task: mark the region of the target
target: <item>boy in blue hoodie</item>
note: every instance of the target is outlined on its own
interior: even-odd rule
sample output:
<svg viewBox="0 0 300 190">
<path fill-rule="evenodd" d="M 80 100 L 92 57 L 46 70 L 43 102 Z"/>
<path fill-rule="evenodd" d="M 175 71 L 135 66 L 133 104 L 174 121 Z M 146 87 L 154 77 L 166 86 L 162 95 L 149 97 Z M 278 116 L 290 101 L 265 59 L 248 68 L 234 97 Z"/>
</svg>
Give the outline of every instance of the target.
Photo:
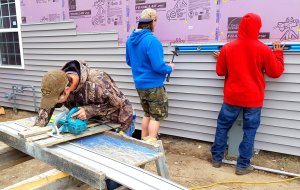
<svg viewBox="0 0 300 190">
<path fill-rule="evenodd" d="M 166 91 L 164 87 L 164 82 L 167 74 L 170 74 L 174 69 L 174 63 L 165 64 L 162 44 L 153 34 L 153 32 L 157 22 L 157 15 L 155 10 L 149 8 L 142 11 L 138 25 L 138 29 L 134 30 L 126 42 L 126 62 L 132 69 L 132 73 L 136 89 L 139 95 L 142 107 L 145 114 L 142 120 L 142 139 L 150 142 L 154 142 L 157 140 L 157 136 L 160 126 L 160 121 L 164 120 L 168 115 L 168 99 Z"/>
</svg>

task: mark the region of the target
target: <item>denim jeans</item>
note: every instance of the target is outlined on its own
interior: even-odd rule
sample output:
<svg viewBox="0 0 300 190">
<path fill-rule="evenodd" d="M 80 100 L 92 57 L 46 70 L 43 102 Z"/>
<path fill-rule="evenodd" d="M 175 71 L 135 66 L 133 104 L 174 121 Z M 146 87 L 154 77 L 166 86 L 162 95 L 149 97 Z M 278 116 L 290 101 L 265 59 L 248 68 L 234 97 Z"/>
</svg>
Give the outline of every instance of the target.
<svg viewBox="0 0 300 190">
<path fill-rule="evenodd" d="M 130 126 L 125 132 L 125 134 L 131 137 L 132 137 L 133 132 L 134 134 L 135 128 L 136 114 L 137 113 L 133 112 L 133 116 L 131 125 Z"/>
<path fill-rule="evenodd" d="M 242 169 L 247 168 L 250 164 L 250 160 L 253 155 L 253 151 L 254 143 L 256 132 L 260 124 L 261 107 L 256 108 L 252 108 L 235 106 L 224 103 L 223 104 L 219 114 L 217 124 L 217 128 L 215 136 L 215 140 L 211 148 L 212 158 L 214 162 L 221 162 L 224 157 L 224 153 L 227 143 L 227 138 L 228 132 L 237 118 L 241 110 L 243 110 L 243 137 L 242 141 L 239 146 L 239 156 L 237 160 L 237 164 L 236 167 Z"/>
</svg>

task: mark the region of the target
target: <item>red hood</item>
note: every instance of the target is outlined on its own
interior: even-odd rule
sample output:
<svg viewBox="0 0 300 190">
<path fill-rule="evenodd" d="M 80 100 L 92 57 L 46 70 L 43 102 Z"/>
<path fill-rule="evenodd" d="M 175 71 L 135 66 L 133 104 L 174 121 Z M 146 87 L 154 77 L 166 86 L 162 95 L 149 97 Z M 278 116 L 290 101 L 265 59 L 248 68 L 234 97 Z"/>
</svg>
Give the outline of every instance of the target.
<svg viewBox="0 0 300 190">
<path fill-rule="evenodd" d="M 257 15 L 252 13 L 249 13 L 244 16 L 243 17 L 240 23 L 238 31 L 238 39 L 243 39 L 241 40 L 250 39 L 258 39 L 260 29 L 262 25 L 261 19 L 260 16 Z"/>
</svg>

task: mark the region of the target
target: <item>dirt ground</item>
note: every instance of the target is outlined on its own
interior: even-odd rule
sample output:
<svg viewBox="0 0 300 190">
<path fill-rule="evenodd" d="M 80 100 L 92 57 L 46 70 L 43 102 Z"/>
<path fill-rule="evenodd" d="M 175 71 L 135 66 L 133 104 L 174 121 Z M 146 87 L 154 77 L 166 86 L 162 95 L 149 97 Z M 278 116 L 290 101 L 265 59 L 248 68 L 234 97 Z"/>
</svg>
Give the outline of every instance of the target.
<svg viewBox="0 0 300 190">
<path fill-rule="evenodd" d="M 211 156 L 209 151 L 211 143 L 165 135 L 160 136 L 163 141 L 167 159 L 170 175 L 172 180 L 184 186 L 189 188 L 208 185 L 214 183 L 224 181 L 234 181 L 261 182 L 274 181 L 288 179 L 284 176 L 259 171 L 254 171 L 253 173 L 243 176 L 238 176 L 234 174 L 235 168 L 229 165 L 224 165 L 220 168 L 213 168 L 210 163 Z M 0 171 L 0 189 L 28 178 L 50 170 L 52 167 L 37 160 L 34 159 Z M 300 157 L 281 154 L 263 151 L 260 151 L 259 154 L 255 155 L 252 163 L 255 165 L 274 169 L 283 170 L 294 173 L 300 173 Z M 293 190 L 300 189 L 300 179 L 297 179 L 290 182 L 260 185 L 258 184 L 223 184 L 208 188 L 214 190 L 272 190 L 276 189 Z M 6 109 L 6 115 L 0 115 L 0 122 L 18 119 L 34 115 L 34 113 L 22 111 L 19 111 L 18 114 L 13 113 L 11 109 Z M 146 165 L 146 169 L 155 173 L 156 169 L 155 164 L 151 163 Z"/>
</svg>

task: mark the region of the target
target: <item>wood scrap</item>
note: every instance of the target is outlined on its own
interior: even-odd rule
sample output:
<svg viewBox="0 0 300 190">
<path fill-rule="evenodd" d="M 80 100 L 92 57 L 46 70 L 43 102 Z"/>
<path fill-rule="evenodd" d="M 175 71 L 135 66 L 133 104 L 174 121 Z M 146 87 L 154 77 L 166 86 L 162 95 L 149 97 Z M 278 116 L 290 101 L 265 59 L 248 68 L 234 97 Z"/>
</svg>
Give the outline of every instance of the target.
<svg viewBox="0 0 300 190">
<path fill-rule="evenodd" d="M 27 130 L 26 130 L 19 132 L 19 136 L 23 138 L 26 138 L 42 134 L 52 131 L 52 128 L 49 126 L 45 127 L 34 127 L 30 128 Z"/>
<path fill-rule="evenodd" d="M 4 115 L 5 113 L 5 111 L 3 107 L 0 107 L 0 115 Z"/>
</svg>

